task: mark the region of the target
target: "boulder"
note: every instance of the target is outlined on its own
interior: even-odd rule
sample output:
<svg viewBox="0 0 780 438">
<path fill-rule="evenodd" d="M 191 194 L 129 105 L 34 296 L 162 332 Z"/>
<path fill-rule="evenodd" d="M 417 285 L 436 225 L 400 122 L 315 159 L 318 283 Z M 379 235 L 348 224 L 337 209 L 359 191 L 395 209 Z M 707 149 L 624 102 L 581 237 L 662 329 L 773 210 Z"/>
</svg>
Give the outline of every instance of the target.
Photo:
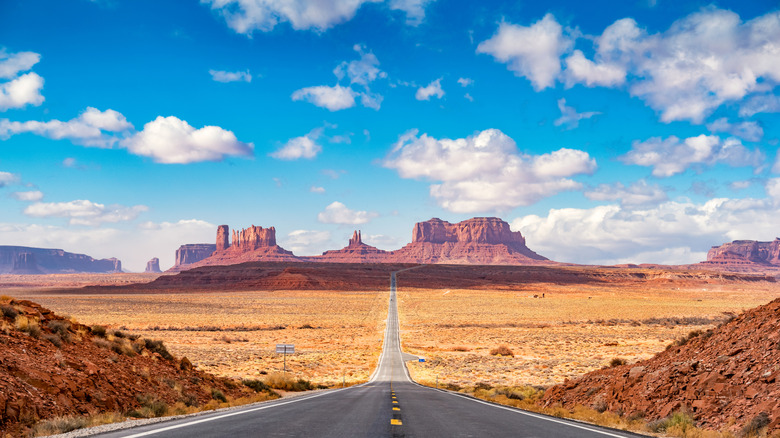
<svg viewBox="0 0 780 438">
<path fill-rule="evenodd" d="M 155 257 L 148 261 L 144 272 L 149 273 L 159 273 L 161 272 L 159 264 L 159 259 Z"/>
</svg>

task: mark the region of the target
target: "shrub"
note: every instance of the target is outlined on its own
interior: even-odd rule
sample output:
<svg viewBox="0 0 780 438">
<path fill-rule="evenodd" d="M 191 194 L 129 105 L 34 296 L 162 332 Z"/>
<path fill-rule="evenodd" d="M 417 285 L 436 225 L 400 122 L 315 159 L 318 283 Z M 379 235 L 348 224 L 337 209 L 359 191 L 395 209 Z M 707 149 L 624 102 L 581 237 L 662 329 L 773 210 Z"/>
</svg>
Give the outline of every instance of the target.
<svg viewBox="0 0 780 438">
<path fill-rule="evenodd" d="M 191 393 L 183 393 L 181 397 L 181 399 L 185 405 L 185 406 L 189 407 L 198 406 L 199 404 L 198 400 L 196 395 Z"/>
<path fill-rule="evenodd" d="M 456 346 L 452 348 L 452 351 L 457 352 L 467 352 L 471 350 L 467 347 L 463 346 Z"/>
<path fill-rule="evenodd" d="M 32 430 L 32 436 L 39 436 L 52 435 L 66 433 L 78 429 L 86 427 L 89 424 L 87 418 L 78 416 L 67 416 L 65 417 L 57 417 L 41 421 L 34 426 Z"/>
<path fill-rule="evenodd" d="M 669 417 L 648 423 L 648 427 L 651 431 L 656 433 L 665 432 L 683 435 L 690 429 L 694 429 L 694 424 L 692 418 L 687 413 L 678 411 L 674 413 Z"/>
<path fill-rule="evenodd" d="M 37 339 L 40 335 L 41 331 L 39 326 L 37 320 L 27 317 L 23 315 L 18 315 L 15 319 L 15 325 L 18 330 L 28 333 L 32 337 Z"/>
<path fill-rule="evenodd" d="M 216 389 L 212 389 L 211 392 L 212 399 L 217 400 L 223 402 L 227 402 L 227 400 L 224 394 L 221 390 Z"/>
<path fill-rule="evenodd" d="M 498 355 L 502 356 L 506 356 L 513 357 L 514 355 L 511 349 L 505 345 L 501 345 L 496 348 L 492 349 L 490 352 L 491 355 L 498 356 Z"/>
<path fill-rule="evenodd" d="M 44 340 L 46 340 L 50 342 L 58 348 L 62 348 L 63 341 L 59 334 L 55 333 L 51 333 L 53 334 L 45 334 L 42 336 Z"/>
<path fill-rule="evenodd" d="M 271 391 L 271 388 L 264 382 L 259 380 L 253 379 L 244 379 L 241 383 L 257 392 L 264 392 Z"/>
<path fill-rule="evenodd" d="M 119 330 L 114 330 L 112 333 L 112 335 L 116 338 L 125 338 L 126 336 L 127 335 L 123 332 Z"/>
<path fill-rule="evenodd" d="M 92 325 L 91 330 L 92 334 L 102 338 L 106 338 L 107 331 L 106 327 L 101 325 Z"/>
<path fill-rule="evenodd" d="M 743 427 L 742 432 L 743 436 L 748 437 L 755 437 L 759 436 L 760 432 L 770 424 L 770 420 L 769 415 L 765 412 L 761 412 L 748 423 Z"/>
<path fill-rule="evenodd" d="M 128 416 L 144 418 L 159 417 L 164 416 L 168 411 L 168 406 L 163 400 L 159 400 L 156 396 L 149 394 L 135 396 L 141 405 L 140 409 L 135 410 L 128 412 Z"/>
<path fill-rule="evenodd" d="M 315 386 L 310 381 L 300 378 L 296 380 L 292 377 L 285 375 L 282 373 L 272 373 L 267 376 L 265 382 L 270 388 L 291 391 L 303 391 L 315 389 Z"/>
<path fill-rule="evenodd" d="M 52 320 L 47 323 L 47 327 L 59 336 L 63 341 L 68 342 L 70 341 L 70 333 L 71 323 L 66 320 Z"/>
<path fill-rule="evenodd" d="M 164 358 L 168 360 L 173 360 L 174 358 L 169 352 L 161 340 L 156 340 L 144 339 L 146 349 L 152 352 L 160 354 Z"/>
<path fill-rule="evenodd" d="M 107 349 L 111 349 L 112 345 L 113 344 L 105 339 L 99 338 L 97 339 L 93 339 L 93 343 L 99 347 L 102 348 Z"/>
<path fill-rule="evenodd" d="M 300 329 L 314 329 L 316 328 L 307 323 L 301 326 Z"/>
<path fill-rule="evenodd" d="M 616 367 L 624 365 L 628 364 L 627 363 L 626 359 L 618 357 L 613 357 L 615 358 L 612 358 L 609 364 L 610 367 Z"/>
<path fill-rule="evenodd" d="M 8 305 L 2 305 L 0 308 L 4 317 L 12 318 L 12 319 L 17 317 L 18 313 L 16 309 L 12 306 Z"/>
</svg>

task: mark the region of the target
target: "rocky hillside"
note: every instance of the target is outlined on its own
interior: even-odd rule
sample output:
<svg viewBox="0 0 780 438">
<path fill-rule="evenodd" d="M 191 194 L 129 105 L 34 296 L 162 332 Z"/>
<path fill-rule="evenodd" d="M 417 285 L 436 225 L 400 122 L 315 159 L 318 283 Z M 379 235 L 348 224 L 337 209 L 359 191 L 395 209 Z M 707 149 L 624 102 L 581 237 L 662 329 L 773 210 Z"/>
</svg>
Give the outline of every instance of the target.
<svg viewBox="0 0 780 438">
<path fill-rule="evenodd" d="M 0 436 L 24 436 L 31 427 L 41 420 L 54 417 L 87 415 L 108 412 L 114 412 L 136 416 L 154 416 L 177 403 L 187 406 L 199 406 L 209 402 L 216 396 L 239 397 L 247 394 L 247 387 L 239 388 L 230 381 L 209 375 L 194 368 L 186 358 L 179 359 L 172 356 L 161 342 L 144 339 L 96 326 L 91 328 L 62 317 L 30 301 L 9 300 L 6 296 L 0 300 Z"/>
<path fill-rule="evenodd" d="M 741 429 L 752 422 L 767 425 L 770 432 L 780 430 L 780 298 L 768 304 L 749 311 L 714 329 L 701 333 L 695 332 L 673 344 L 665 351 L 650 359 L 636 363 L 599 370 L 548 389 L 542 402 L 548 406 L 559 404 L 570 409 L 578 404 L 653 420 L 664 418 L 677 411 L 689 412 L 699 426 L 717 430 L 730 426 L 735 429 Z"/>
<path fill-rule="evenodd" d="M 738 240 L 713 247 L 709 250 L 706 261 L 698 264 L 704 268 L 748 272 L 767 272 L 780 271 L 780 238 L 776 238 L 773 242 L 764 242 L 749 240 Z"/>
</svg>

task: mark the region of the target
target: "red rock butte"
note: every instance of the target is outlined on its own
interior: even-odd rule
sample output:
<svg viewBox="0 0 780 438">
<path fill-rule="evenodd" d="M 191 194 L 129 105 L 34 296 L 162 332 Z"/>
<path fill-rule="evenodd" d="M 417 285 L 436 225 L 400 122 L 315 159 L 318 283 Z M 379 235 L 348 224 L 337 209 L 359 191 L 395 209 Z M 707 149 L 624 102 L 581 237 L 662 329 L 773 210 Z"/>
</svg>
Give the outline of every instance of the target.
<svg viewBox="0 0 780 438">
<path fill-rule="evenodd" d="M 438 263 L 492 265 L 530 265 L 555 263 L 529 249 L 521 232 L 511 231 L 508 223 L 498 218 L 474 218 L 454 224 L 436 218 L 415 224 L 412 236 L 412 242 L 395 251 L 384 251 L 363 242 L 361 230 L 355 231 L 347 246 L 339 250 L 329 250 L 318 256 L 297 257 L 277 244 L 274 227 L 265 228 L 257 226 L 231 232 L 227 225 L 219 225 L 213 252 L 208 255 L 206 244 L 184 245 L 177 252 L 177 263 L 170 271 L 178 271 L 200 266 L 228 265 L 252 261 L 274 261 L 293 262 L 297 261 L 351 263 L 410 263 L 433 264 Z M 179 257 L 180 251 L 189 257 L 186 261 Z M 189 254 L 197 249 L 198 254 Z"/>
<path fill-rule="evenodd" d="M 739 240 L 712 247 L 707 254 L 707 260 L 698 264 L 704 268 L 734 271 L 755 272 L 774 271 L 780 269 L 780 238 L 776 238 L 773 242 L 763 242 L 751 240 Z"/>
</svg>

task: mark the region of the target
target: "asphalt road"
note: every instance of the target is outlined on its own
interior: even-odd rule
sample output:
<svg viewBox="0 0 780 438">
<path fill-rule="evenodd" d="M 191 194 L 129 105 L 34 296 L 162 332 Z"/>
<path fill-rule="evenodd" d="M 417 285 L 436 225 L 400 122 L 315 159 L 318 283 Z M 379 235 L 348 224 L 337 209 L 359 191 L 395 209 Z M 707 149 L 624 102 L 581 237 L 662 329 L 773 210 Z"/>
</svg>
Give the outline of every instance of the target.
<svg viewBox="0 0 780 438">
<path fill-rule="evenodd" d="M 103 437 L 158 437 L 175 438 L 214 437 L 498 437 L 538 437 L 583 438 L 627 437 L 636 435 L 563 420 L 481 401 L 470 397 L 418 385 L 409 378 L 404 362 L 417 357 L 402 353 L 400 346 L 396 291 L 396 274 L 392 273 L 388 316 L 385 333 L 383 349 L 378 366 L 368 383 L 343 389 L 320 392 L 291 399 L 284 399 L 252 405 L 235 411 L 213 413 L 97 435 Z"/>
</svg>

